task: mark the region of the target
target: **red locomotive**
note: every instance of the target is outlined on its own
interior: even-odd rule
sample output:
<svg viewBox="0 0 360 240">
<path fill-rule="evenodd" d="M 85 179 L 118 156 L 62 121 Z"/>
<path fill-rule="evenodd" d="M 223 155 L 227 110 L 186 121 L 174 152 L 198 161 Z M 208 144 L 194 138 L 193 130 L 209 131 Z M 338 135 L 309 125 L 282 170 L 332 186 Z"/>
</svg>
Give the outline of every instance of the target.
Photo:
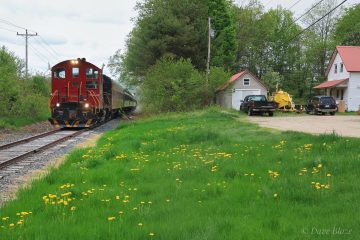
<svg viewBox="0 0 360 240">
<path fill-rule="evenodd" d="M 90 63 L 84 58 L 73 60 L 69 60 L 61 62 L 52 67 L 52 92 L 49 104 L 51 111 L 51 118 L 49 118 L 51 124 L 62 127 L 89 127 L 123 113 L 127 113 L 132 111 L 136 108 L 137 103 L 133 95 L 128 91 L 124 89 L 117 83 L 107 76 L 103 74 L 101 69 Z"/>
</svg>

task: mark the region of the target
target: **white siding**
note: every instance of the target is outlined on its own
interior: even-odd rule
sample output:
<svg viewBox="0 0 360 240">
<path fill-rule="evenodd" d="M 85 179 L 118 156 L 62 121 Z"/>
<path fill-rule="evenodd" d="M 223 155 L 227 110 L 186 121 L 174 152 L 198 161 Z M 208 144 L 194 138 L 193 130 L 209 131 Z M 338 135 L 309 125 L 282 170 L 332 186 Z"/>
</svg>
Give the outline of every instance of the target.
<svg viewBox="0 0 360 240">
<path fill-rule="evenodd" d="M 355 111 L 359 110 L 360 102 L 360 72 L 352 72 L 350 76 L 349 82 L 348 85 L 348 101 L 347 103 L 348 111 Z"/>
<path fill-rule="evenodd" d="M 240 77 L 231 84 L 224 90 L 217 93 L 216 96 L 216 103 L 226 108 L 231 108 L 239 110 L 240 105 L 240 100 L 243 100 L 247 95 L 256 94 L 267 95 L 267 90 L 258 80 L 254 78 L 251 74 L 246 73 Z M 248 86 L 244 86 L 243 81 L 245 78 L 250 80 Z"/>
<path fill-rule="evenodd" d="M 327 78 L 328 81 L 337 80 L 348 78 L 349 78 L 350 75 L 349 72 L 348 73 L 344 64 L 343 72 L 340 72 L 340 64 L 343 63 L 343 62 L 338 52 L 333 63 L 330 70 L 328 75 Z M 335 68 L 335 64 L 337 64 L 337 73 L 334 72 Z"/>
</svg>

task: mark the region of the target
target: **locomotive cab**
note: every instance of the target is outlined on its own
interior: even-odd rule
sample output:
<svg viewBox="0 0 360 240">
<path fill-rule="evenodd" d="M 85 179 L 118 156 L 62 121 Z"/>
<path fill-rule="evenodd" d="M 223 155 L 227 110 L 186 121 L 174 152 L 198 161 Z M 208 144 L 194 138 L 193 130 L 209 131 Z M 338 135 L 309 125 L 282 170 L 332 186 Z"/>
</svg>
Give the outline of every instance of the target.
<svg viewBox="0 0 360 240">
<path fill-rule="evenodd" d="M 102 85 L 102 76 L 101 69 L 83 59 L 77 59 L 75 60 L 70 60 L 59 63 L 52 68 L 52 92 L 50 100 L 51 118 L 48 120 L 54 125 L 58 125 L 62 127 L 89 127 L 93 124 L 101 120 L 103 116 Z"/>
<path fill-rule="evenodd" d="M 91 63 L 87 62 L 84 58 L 73 60 L 69 60 L 61 62 L 52 67 L 52 93 L 49 101 L 49 105 L 51 112 L 51 118 L 49 118 L 51 124 L 62 127 L 74 127 L 78 128 L 85 127 L 89 127 L 118 115 L 118 114 L 134 110 L 137 104 L 133 96 L 110 78 L 102 74 L 102 70 Z"/>
</svg>

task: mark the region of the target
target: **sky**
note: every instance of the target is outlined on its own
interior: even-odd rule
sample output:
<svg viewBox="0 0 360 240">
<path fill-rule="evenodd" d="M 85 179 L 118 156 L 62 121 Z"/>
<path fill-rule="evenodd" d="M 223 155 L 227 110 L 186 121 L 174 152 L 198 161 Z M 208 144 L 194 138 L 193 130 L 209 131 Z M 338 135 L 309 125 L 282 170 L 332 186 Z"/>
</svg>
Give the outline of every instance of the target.
<svg viewBox="0 0 360 240">
<path fill-rule="evenodd" d="M 39 36 L 29 38 L 29 70 L 33 73 L 47 73 L 48 65 L 52 66 L 61 61 L 80 57 L 84 57 L 89 61 L 100 67 L 107 64 L 110 56 L 114 54 L 117 49 L 124 49 L 127 37 L 134 25 L 132 20 L 138 15 L 135 9 L 136 0 L 103 0 L 99 1 L 87 0 L 0 0 L 0 46 L 4 46 L 18 57 L 25 59 L 25 37 L 17 36 L 16 32 L 25 33 L 24 28 L 28 28 L 30 33 L 38 33 Z M 299 16 L 319 0 L 261 0 L 265 6 L 265 9 L 274 8 L 280 5 L 295 12 L 295 16 Z M 344 6 L 349 6 L 360 2 L 360 0 L 349 0 Z M 236 4 L 246 4 L 247 0 L 236 0 Z M 104 71 L 108 74 L 110 70 L 105 67 Z"/>
</svg>

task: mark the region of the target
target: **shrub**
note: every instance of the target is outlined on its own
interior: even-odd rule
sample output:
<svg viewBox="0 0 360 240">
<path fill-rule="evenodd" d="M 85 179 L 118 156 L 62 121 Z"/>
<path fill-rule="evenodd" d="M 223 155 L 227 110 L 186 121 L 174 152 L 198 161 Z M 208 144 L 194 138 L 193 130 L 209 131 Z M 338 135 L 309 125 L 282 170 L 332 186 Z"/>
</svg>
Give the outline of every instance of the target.
<svg viewBox="0 0 360 240">
<path fill-rule="evenodd" d="M 186 111 L 199 108 L 205 105 L 206 101 L 206 81 L 205 76 L 196 70 L 191 63 L 190 60 L 181 59 L 177 61 L 170 58 L 163 58 L 148 71 L 145 77 L 144 82 L 141 87 L 141 103 L 145 111 L 150 112 Z"/>
</svg>

